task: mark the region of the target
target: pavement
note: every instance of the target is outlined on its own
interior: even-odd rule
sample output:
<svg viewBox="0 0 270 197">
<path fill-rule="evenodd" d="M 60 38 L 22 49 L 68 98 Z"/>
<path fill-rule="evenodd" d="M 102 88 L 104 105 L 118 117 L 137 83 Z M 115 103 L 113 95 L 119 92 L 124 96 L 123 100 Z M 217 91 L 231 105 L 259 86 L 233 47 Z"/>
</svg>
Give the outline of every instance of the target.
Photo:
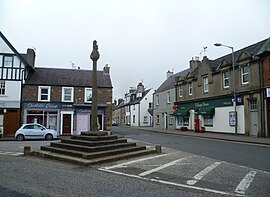
<svg viewBox="0 0 270 197">
<path fill-rule="evenodd" d="M 204 132 L 184 131 L 183 131 L 172 129 L 173 130 L 165 129 L 158 129 L 151 127 L 137 127 L 138 129 L 150 131 L 155 132 L 163 133 L 168 134 L 172 134 L 186 136 L 195 137 L 212 139 L 228 141 L 233 141 L 238 142 L 255 144 L 268 145 L 270 146 L 270 138 L 256 137 L 251 136 L 247 136 L 240 134 L 228 134 L 224 133 Z"/>
<path fill-rule="evenodd" d="M 212 132 L 201 132 L 187 131 L 183 131 L 172 129 L 173 130 L 165 129 L 158 129 L 151 127 L 136 127 L 137 129 L 150 131 L 155 132 L 157 132 L 167 134 L 172 134 L 186 136 L 195 137 L 212 139 L 228 141 L 233 141 L 238 142 L 255 144 L 268 145 L 270 146 L 270 138 L 256 137 L 251 136 L 247 136 L 240 134 L 237 135 L 235 134 L 216 133 Z M 5 138 L 0 138 L 0 142 L 3 141 L 15 141 L 15 138 L 13 137 L 3 137 Z"/>
</svg>

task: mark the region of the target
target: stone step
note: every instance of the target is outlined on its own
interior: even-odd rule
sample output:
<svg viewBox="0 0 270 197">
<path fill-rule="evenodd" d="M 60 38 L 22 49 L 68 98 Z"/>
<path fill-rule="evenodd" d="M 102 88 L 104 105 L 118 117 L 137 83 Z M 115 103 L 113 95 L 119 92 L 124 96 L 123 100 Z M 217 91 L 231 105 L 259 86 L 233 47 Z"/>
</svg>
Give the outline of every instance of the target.
<svg viewBox="0 0 270 197">
<path fill-rule="evenodd" d="M 64 155 L 48 151 L 38 150 L 40 151 L 35 151 L 31 153 L 32 155 L 41 157 L 46 158 L 52 159 L 60 161 L 63 161 L 76 164 L 85 165 L 91 165 L 103 163 L 107 162 L 111 162 L 121 160 L 130 158 L 135 157 L 141 156 L 149 154 L 153 154 L 156 153 L 155 150 L 141 150 L 132 152 L 124 153 L 116 155 L 112 155 L 104 157 L 91 159 L 92 160 L 82 158 L 74 157 L 68 155 Z"/>
<path fill-rule="evenodd" d="M 111 155 L 115 155 L 124 153 L 137 151 L 141 150 L 145 150 L 147 148 L 144 146 L 136 146 L 121 148 L 116 149 L 112 150 L 103 151 L 88 153 L 82 151 L 74 150 L 70 150 L 63 148 L 48 146 L 41 146 L 41 150 L 43 150 L 61 154 L 66 155 L 72 156 L 74 157 L 78 157 L 86 159 L 90 159 L 107 156 Z"/>
<path fill-rule="evenodd" d="M 136 143 L 127 142 L 125 143 L 110 144 L 108 145 L 98 146 L 92 147 L 79 145 L 67 143 L 57 142 L 52 142 L 50 145 L 54 147 L 64 148 L 70 150 L 75 150 L 85 152 L 93 152 L 104 151 L 114 149 L 128 147 L 132 146 L 136 146 Z"/>
<path fill-rule="evenodd" d="M 114 140 L 118 138 L 118 136 L 114 135 L 100 136 L 96 136 L 80 135 L 72 135 L 71 138 L 72 139 L 84 140 L 93 141 L 97 141 L 110 140 Z"/>
<path fill-rule="evenodd" d="M 74 144 L 78 145 L 89 146 L 89 147 L 101 145 L 105 145 L 119 143 L 126 143 L 127 141 L 127 139 L 122 138 L 120 139 L 107 140 L 99 141 L 90 141 L 74 139 L 61 139 L 61 142 L 66 143 Z"/>
</svg>

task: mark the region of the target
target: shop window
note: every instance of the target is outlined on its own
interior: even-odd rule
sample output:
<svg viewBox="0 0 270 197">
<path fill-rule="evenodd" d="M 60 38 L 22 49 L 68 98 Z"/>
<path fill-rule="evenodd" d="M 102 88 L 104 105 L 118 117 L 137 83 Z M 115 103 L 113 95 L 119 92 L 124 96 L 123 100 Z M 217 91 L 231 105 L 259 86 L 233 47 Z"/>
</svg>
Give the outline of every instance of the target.
<svg viewBox="0 0 270 197">
<path fill-rule="evenodd" d="M 178 126 L 189 126 L 189 117 L 177 117 L 177 122 Z"/>
<path fill-rule="evenodd" d="M 0 81 L 0 95 L 5 95 L 6 91 L 5 81 Z"/>
<path fill-rule="evenodd" d="M 73 102 L 73 87 L 62 87 L 62 102 Z"/>
<path fill-rule="evenodd" d="M 211 116 L 204 116 L 204 126 L 211 127 L 213 127 L 213 117 Z"/>
<path fill-rule="evenodd" d="M 242 84 L 248 84 L 249 82 L 249 76 L 248 65 L 246 64 L 241 67 L 242 80 Z"/>
<path fill-rule="evenodd" d="M 223 74 L 223 86 L 224 88 L 228 88 L 229 86 L 229 72 L 227 71 L 226 70 Z"/>
<path fill-rule="evenodd" d="M 88 103 L 92 103 L 92 88 L 85 88 L 85 102 Z"/>
<path fill-rule="evenodd" d="M 51 87 L 49 86 L 39 86 L 38 95 L 38 101 L 50 101 L 50 93 Z"/>
</svg>

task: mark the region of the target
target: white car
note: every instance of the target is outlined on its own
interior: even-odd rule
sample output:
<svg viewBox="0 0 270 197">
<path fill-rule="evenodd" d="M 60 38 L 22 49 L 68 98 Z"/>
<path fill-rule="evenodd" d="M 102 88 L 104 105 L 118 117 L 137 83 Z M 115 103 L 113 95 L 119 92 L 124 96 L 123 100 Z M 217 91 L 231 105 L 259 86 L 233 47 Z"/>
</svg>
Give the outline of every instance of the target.
<svg viewBox="0 0 270 197">
<path fill-rule="evenodd" d="M 59 137 L 59 135 L 58 131 L 50 129 L 48 129 L 42 125 L 35 123 L 32 123 L 28 124 L 24 124 L 17 130 L 15 134 L 15 138 L 19 141 L 22 141 L 26 139 L 41 139 L 50 140 L 55 139 Z"/>
</svg>

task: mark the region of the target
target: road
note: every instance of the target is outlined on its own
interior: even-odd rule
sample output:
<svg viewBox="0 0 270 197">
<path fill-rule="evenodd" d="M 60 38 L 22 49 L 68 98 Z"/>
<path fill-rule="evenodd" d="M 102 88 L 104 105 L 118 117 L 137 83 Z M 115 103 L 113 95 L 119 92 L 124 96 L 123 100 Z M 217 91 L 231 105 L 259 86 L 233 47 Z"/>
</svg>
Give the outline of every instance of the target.
<svg viewBox="0 0 270 197">
<path fill-rule="evenodd" d="M 164 147 L 166 147 L 194 154 L 208 157 L 214 159 L 224 161 L 231 163 L 248 167 L 262 170 L 270 172 L 270 147 L 263 145 L 257 145 L 224 141 L 210 139 L 200 138 L 193 137 L 159 133 L 143 130 L 139 130 L 135 128 L 129 127 L 113 127 L 113 131 L 128 138 L 131 138 L 140 141 L 150 142 L 153 144 L 160 144 Z"/>
<path fill-rule="evenodd" d="M 245 165 L 238 165 L 237 162 L 244 163 L 240 158 L 231 160 L 223 156 L 225 160 L 219 159 L 219 154 L 223 154 L 230 151 L 226 149 L 231 146 L 237 149 L 235 155 L 239 155 L 241 150 L 254 150 L 254 152 L 250 152 L 252 159 L 257 160 L 257 151 L 266 154 L 269 148 L 238 143 L 233 143 L 216 141 L 149 132 L 130 128 L 126 128 L 114 127 L 114 133 L 127 137 L 129 141 L 135 141 L 139 144 L 144 144 L 148 146 L 153 146 L 156 144 L 162 144 L 163 148 L 163 154 L 157 154 L 121 161 L 92 166 L 81 166 L 55 161 L 33 157 L 26 157 L 13 153 L 21 153 L 24 145 L 30 146 L 34 149 L 38 148 L 40 143 L 44 145 L 50 142 L 42 141 L 12 142 L 0 142 L 0 196 L 156 196 L 257 196 L 269 196 L 270 190 L 270 171 L 248 166 L 253 164 L 252 162 Z M 209 150 L 210 157 L 202 150 Z M 209 146 L 208 148 L 199 146 Z"/>
</svg>

